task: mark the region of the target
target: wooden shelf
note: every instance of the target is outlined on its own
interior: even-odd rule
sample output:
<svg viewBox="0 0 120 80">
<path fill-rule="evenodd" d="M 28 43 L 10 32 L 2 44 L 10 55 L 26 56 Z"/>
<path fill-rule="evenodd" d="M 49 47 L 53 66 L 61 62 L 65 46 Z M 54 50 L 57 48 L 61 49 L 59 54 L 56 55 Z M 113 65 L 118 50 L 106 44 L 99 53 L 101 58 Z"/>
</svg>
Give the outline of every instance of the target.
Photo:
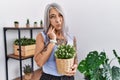
<svg viewBox="0 0 120 80">
<path fill-rule="evenodd" d="M 20 60 L 20 57 L 16 55 L 12 54 L 10 54 L 6 57 L 18 60 Z M 32 55 L 28 56 L 24 56 L 26 57 L 22 56 L 21 57 L 22 60 L 29 58 L 31 58 L 35 55 Z"/>
<path fill-rule="evenodd" d="M 37 69 L 39 70 L 35 70 L 32 74 L 32 79 L 30 80 L 39 80 L 42 72 L 42 69 Z M 15 80 L 20 80 L 19 76 L 18 78 L 12 79 Z M 24 77 L 23 75 L 23 80 L 25 80 Z"/>
<path fill-rule="evenodd" d="M 24 56 L 16 55 L 13 53 L 8 54 L 7 51 L 8 53 L 7 48 L 7 36 L 8 32 L 6 31 L 10 31 L 10 33 L 11 33 L 10 29 L 11 30 L 17 31 L 18 37 L 19 40 L 21 37 L 21 31 L 25 31 L 24 30 L 28 32 L 29 32 L 30 36 L 30 37 L 32 40 L 34 35 L 35 37 L 34 33 L 37 29 L 38 30 L 42 31 L 44 29 L 40 27 L 31 27 L 30 25 L 30 28 L 26 28 L 25 26 L 23 27 L 15 28 L 14 26 L 10 26 L 8 27 L 3 27 L 4 41 L 4 47 L 5 57 L 5 61 L 6 67 L 5 65 L 6 71 L 6 80 L 9 80 L 9 76 L 8 78 L 9 74 L 9 69 L 8 71 L 9 68 L 8 63 L 8 59 L 12 59 L 20 61 L 19 64 L 20 73 L 20 77 L 23 75 L 22 72 L 23 74 L 22 69 L 22 60 L 29 59 L 30 57 L 31 61 L 32 68 L 34 71 L 33 67 L 34 69 L 34 58 L 33 60 L 34 55 L 32 54 L 29 56 Z M 35 71 L 34 73 L 33 71 L 33 79 L 31 80 L 40 80 L 38 79 L 34 79 L 34 76 L 36 76 L 36 72 L 39 73 L 39 71 Z M 22 80 L 20 78 L 16 78 L 15 80 L 20 80 L 18 79 Z M 38 74 L 39 76 L 41 75 L 39 74 Z M 16 35 L 16 32 L 15 33 Z M 20 51 L 19 52 L 20 54 Z"/>
<path fill-rule="evenodd" d="M 39 29 L 43 29 L 43 27 L 28 27 L 30 28 L 22 27 L 17 28 L 13 27 L 4 27 L 5 30 L 28 30 Z"/>
</svg>

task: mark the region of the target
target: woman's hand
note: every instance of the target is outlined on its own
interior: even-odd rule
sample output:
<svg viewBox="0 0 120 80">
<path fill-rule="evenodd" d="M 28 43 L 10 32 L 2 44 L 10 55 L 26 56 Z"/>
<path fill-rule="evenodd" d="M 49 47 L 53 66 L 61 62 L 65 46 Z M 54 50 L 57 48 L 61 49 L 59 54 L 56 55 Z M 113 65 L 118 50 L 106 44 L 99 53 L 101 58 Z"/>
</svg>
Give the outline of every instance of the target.
<svg viewBox="0 0 120 80">
<path fill-rule="evenodd" d="M 79 65 L 75 64 L 70 68 L 73 69 L 69 72 L 65 72 L 67 73 L 66 76 L 71 76 L 75 75 L 75 74 L 77 70 L 77 66 Z"/>
<path fill-rule="evenodd" d="M 50 39 L 55 40 L 56 40 L 55 28 L 50 27 L 47 34 L 48 35 Z"/>
</svg>

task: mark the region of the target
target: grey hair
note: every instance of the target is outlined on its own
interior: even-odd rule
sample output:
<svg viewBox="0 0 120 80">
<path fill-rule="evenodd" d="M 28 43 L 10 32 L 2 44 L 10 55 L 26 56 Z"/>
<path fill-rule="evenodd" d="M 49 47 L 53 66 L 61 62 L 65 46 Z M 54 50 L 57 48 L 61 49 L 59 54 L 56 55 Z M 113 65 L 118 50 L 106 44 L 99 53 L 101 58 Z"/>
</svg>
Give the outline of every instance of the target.
<svg viewBox="0 0 120 80">
<path fill-rule="evenodd" d="M 63 30 L 62 31 L 65 37 L 67 33 L 65 26 L 66 28 L 65 23 L 65 16 L 63 12 L 61 7 L 57 4 L 55 3 L 50 3 L 52 4 L 48 4 L 45 9 L 44 18 L 44 31 L 47 32 L 49 28 L 50 23 L 49 20 L 49 12 L 52 7 L 56 8 L 56 9 L 63 17 L 64 22 L 63 23 L 63 29 L 62 27 Z"/>
</svg>

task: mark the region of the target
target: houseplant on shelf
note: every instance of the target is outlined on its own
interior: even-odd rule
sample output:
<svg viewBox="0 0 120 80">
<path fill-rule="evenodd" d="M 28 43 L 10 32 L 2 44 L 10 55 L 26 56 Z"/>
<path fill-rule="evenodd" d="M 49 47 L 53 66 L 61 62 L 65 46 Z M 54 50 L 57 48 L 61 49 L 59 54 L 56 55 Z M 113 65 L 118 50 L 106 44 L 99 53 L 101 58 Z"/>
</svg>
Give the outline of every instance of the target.
<svg viewBox="0 0 120 80">
<path fill-rule="evenodd" d="M 40 23 L 40 27 L 43 28 L 43 21 L 41 19 Z"/>
<path fill-rule="evenodd" d="M 30 80 L 32 77 L 32 69 L 30 65 L 28 65 L 30 64 L 26 65 L 23 67 L 23 71 L 25 75 L 24 76 L 25 80 Z"/>
<path fill-rule="evenodd" d="M 28 29 L 30 26 L 30 24 L 29 19 L 27 19 L 26 26 Z"/>
<path fill-rule="evenodd" d="M 116 66 L 111 66 L 110 64 L 113 59 L 110 61 L 109 60 L 106 56 L 106 53 L 104 51 L 99 53 L 96 51 L 92 51 L 90 52 L 89 52 L 87 56 L 84 60 L 80 61 L 79 65 L 78 66 L 78 70 L 82 73 L 84 74 L 85 78 L 85 80 L 120 80 L 120 68 Z M 115 50 L 113 50 L 113 52 L 115 56 L 118 60 L 119 64 L 120 62 L 120 58 L 117 54 Z"/>
<path fill-rule="evenodd" d="M 37 22 L 34 22 L 34 27 L 37 27 Z"/>
<path fill-rule="evenodd" d="M 67 71 L 68 72 L 71 71 L 71 68 L 74 63 L 75 52 L 76 52 L 74 47 L 70 45 L 62 45 L 58 46 L 58 48 L 55 52 L 56 63 L 57 67 L 58 73 L 61 74 L 65 75 Z"/>
<path fill-rule="evenodd" d="M 19 44 L 21 47 L 21 55 L 23 56 L 27 56 L 34 55 L 35 50 L 35 46 L 36 40 L 34 39 L 23 37 L 25 38 L 16 39 L 14 42 L 14 53 L 15 55 L 19 55 Z"/>
<path fill-rule="evenodd" d="M 14 21 L 14 25 L 16 29 L 17 28 L 19 27 L 19 22 L 18 21 Z"/>
</svg>

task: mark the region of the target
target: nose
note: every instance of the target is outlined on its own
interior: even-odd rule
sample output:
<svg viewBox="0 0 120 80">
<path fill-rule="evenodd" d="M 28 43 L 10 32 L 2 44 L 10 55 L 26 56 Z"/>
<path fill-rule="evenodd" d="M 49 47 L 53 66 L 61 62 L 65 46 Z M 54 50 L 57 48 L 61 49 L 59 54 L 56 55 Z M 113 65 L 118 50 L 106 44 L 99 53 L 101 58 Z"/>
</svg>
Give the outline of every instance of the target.
<svg viewBox="0 0 120 80">
<path fill-rule="evenodd" d="M 56 18 L 56 23 L 61 23 L 61 18 L 59 17 Z"/>
</svg>

